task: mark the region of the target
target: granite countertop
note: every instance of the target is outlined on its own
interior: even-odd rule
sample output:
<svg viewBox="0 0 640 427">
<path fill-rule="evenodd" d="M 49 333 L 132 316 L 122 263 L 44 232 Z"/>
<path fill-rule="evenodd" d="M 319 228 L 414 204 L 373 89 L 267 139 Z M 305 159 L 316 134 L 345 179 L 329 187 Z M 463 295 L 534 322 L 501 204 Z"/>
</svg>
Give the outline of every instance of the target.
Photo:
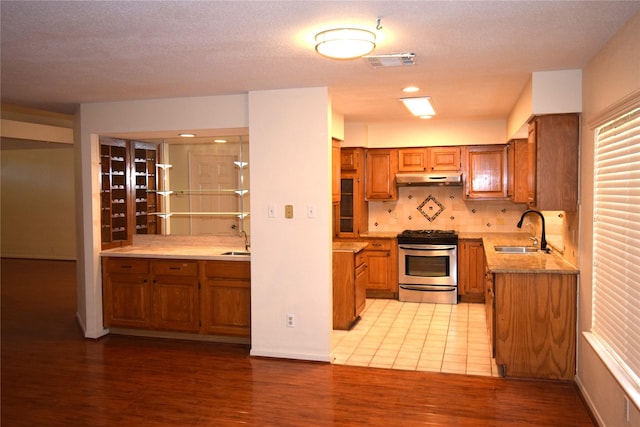
<svg viewBox="0 0 640 427">
<path fill-rule="evenodd" d="M 488 270 L 493 273 L 543 273 L 566 274 L 578 274 L 579 270 L 555 252 L 547 253 L 540 251 L 530 253 L 518 254 L 500 253 L 495 251 L 494 246 L 530 246 L 531 244 L 527 234 L 519 233 L 490 233 L 482 236 Z"/>
<path fill-rule="evenodd" d="M 235 237 L 206 237 L 184 236 L 136 235 L 133 240 L 133 245 L 125 246 L 101 251 L 101 256 L 151 258 L 178 259 L 217 260 L 249 261 L 251 256 L 221 255 L 225 252 L 234 251 L 245 251 L 243 239 Z"/>
<path fill-rule="evenodd" d="M 355 242 L 333 241 L 333 251 L 342 252 L 350 252 L 357 253 L 361 251 L 367 247 L 369 243 L 361 242 Z"/>
<path fill-rule="evenodd" d="M 392 232 L 394 231 L 372 231 L 368 232 L 362 233 L 359 236 L 362 238 L 396 238 L 398 234 L 402 232 L 403 231 Z"/>
</svg>

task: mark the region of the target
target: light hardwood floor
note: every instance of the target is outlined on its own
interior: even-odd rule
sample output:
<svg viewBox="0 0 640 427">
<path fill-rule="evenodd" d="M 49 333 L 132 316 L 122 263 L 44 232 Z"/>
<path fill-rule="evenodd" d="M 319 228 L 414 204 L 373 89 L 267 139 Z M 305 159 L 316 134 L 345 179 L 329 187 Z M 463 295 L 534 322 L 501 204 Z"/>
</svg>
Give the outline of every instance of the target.
<svg viewBox="0 0 640 427">
<path fill-rule="evenodd" d="M 278 426 L 586 426 L 594 425 L 573 383 L 522 381 L 488 377 L 364 367 L 249 357 L 248 346 L 116 336 L 108 336 L 98 341 L 84 340 L 75 320 L 75 262 L 2 259 L 1 267 L 1 426 L 227 426 L 231 425 Z"/>
</svg>

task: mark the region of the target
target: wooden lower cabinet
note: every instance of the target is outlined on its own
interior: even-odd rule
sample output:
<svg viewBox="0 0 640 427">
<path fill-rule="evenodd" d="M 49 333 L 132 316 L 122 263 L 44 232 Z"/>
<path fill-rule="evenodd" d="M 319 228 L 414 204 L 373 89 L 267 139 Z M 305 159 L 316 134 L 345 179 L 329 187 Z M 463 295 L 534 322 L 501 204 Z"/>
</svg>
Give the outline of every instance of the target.
<svg viewBox="0 0 640 427">
<path fill-rule="evenodd" d="M 333 329 L 346 330 L 350 329 L 356 320 L 358 319 L 366 304 L 366 271 L 368 267 L 366 263 L 363 251 L 358 252 L 348 251 L 336 251 L 333 252 Z"/>
<path fill-rule="evenodd" d="M 391 298 L 393 299 L 398 297 L 398 259 L 397 242 L 395 238 L 362 238 L 359 240 L 369 244 L 364 251 L 365 258 L 367 265 L 367 282 L 366 289 L 367 297 L 374 298 Z"/>
<path fill-rule="evenodd" d="M 577 276 L 573 274 L 523 273 L 494 273 L 493 278 L 494 303 L 493 308 L 495 359 L 504 376 L 549 379 L 573 381 L 575 376 L 576 342 L 576 318 Z"/>
<path fill-rule="evenodd" d="M 485 260 L 483 243 L 481 239 L 460 239 L 458 246 L 458 291 L 461 302 L 485 303 Z"/>
<path fill-rule="evenodd" d="M 152 292 L 151 296 L 152 316 L 151 324 L 154 329 L 181 332 L 198 332 L 200 320 L 198 268 L 198 261 L 174 260 L 152 260 L 151 264 L 153 277 L 152 282 Z"/>
<path fill-rule="evenodd" d="M 250 333 L 250 309 L 251 305 L 250 282 L 250 262 L 222 261 L 204 261 L 202 272 L 201 309 L 202 323 L 200 331 L 205 334 L 244 336 L 248 337 Z"/>
<path fill-rule="evenodd" d="M 104 327 L 116 327 L 140 329 L 149 329 L 151 325 L 151 289 L 149 260 L 128 258 L 102 258 L 103 278 L 103 299 Z"/>
<path fill-rule="evenodd" d="M 106 328 L 146 329 L 162 331 L 246 337 L 250 337 L 250 262 L 246 261 L 152 259 L 121 257 L 102 257 L 103 277 L 103 321 Z"/>
</svg>

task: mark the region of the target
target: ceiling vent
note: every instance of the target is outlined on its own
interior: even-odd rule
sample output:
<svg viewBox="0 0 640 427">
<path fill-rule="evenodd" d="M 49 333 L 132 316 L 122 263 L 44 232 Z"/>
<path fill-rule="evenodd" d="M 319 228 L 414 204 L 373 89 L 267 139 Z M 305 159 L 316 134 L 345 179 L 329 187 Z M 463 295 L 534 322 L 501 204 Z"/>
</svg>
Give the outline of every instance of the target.
<svg viewBox="0 0 640 427">
<path fill-rule="evenodd" d="M 391 67 L 402 66 L 410 66 L 415 64 L 415 53 L 401 53 L 399 54 L 392 54 L 370 55 L 362 57 L 369 63 L 369 65 L 373 68 Z"/>
</svg>

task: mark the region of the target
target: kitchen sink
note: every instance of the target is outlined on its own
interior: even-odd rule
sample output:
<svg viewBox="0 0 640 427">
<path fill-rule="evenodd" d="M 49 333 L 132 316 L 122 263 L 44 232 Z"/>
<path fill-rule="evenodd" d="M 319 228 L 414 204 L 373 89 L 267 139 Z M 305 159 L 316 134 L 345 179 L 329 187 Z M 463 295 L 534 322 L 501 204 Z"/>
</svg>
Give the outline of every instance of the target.
<svg viewBox="0 0 640 427">
<path fill-rule="evenodd" d="M 495 252 L 519 254 L 533 253 L 539 250 L 537 247 L 529 246 L 494 246 Z"/>
<path fill-rule="evenodd" d="M 221 255 L 240 256 L 250 256 L 250 252 L 244 251 L 229 251 L 221 254 Z"/>
</svg>

